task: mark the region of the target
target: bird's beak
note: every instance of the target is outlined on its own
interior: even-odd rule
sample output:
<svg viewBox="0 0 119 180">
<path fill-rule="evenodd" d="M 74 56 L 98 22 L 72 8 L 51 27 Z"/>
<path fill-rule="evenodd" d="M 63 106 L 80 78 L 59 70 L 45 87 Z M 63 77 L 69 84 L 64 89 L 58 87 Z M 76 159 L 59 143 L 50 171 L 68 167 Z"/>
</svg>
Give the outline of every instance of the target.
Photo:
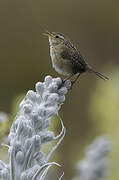
<svg viewBox="0 0 119 180">
<path fill-rule="evenodd" d="M 43 35 L 53 38 L 54 36 L 51 32 L 47 31 L 43 33 Z"/>
</svg>

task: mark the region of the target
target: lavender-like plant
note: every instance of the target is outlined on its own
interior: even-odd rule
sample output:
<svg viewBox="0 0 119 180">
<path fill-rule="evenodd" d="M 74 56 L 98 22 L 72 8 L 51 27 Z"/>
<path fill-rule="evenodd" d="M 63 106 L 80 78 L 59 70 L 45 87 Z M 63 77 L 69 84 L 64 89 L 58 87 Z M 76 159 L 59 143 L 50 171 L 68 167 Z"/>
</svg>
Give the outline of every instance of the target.
<svg viewBox="0 0 119 180">
<path fill-rule="evenodd" d="M 62 104 L 65 100 L 65 95 L 71 86 L 71 83 L 68 79 L 64 84 L 60 78 L 52 78 L 51 76 L 47 76 L 44 82 L 37 82 L 35 88 L 37 92 L 30 90 L 28 92 L 23 100 L 20 104 L 19 112 L 16 117 L 14 121 L 10 130 L 9 137 L 10 142 L 9 151 L 9 163 L 7 164 L 0 160 L 0 179 L 5 180 L 44 180 L 47 174 L 49 168 L 53 165 L 59 165 L 54 162 L 48 162 L 56 149 L 63 139 L 65 134 L 65 129 L 63 124 L 61 120 L 62 129 L 60 134 L 56 138 L 52 131 L 47 131 L 48 126 L 49 128 L 51 117 L 57 114 Z M 47 156 L 41 151 L 41 147 L 46 143 L 50 142 L 55 140 L 59 140 L 56 144 L 51 150 Z"/>
<path fill-rule="evenodd" d="M 72 179 L 75 180 L 101 180 L 105 178 L 107 173 L 108 162 L 107 161 L 107 157 L 109 153 L 110 149 L 110 143 L 107 137 L 104 136 L 97 139 L 86 149 L 86 156 L 84 160 L 80 161 L 77 167 L 77 176 Z"/>
<path fill-rule="evenodd" d="M 4 112 L 0 112 L 0 123 L 4 123 L 4 122 L 8 121 L 8 115 Z"/>
</svg>

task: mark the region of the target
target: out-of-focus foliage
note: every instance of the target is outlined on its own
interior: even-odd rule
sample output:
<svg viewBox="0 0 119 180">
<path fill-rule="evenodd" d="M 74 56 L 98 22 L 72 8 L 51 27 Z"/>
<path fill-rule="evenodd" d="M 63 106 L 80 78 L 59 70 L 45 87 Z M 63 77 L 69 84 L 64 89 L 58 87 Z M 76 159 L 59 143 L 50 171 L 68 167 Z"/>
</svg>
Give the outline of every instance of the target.
<svg viewBox="0 0 119 180">
<path fill-rule="evenodd" d="M 78 163 L 77 168 L 77 172 L 75 176 L 72 180 L 102 180 L 107 179 L 108 165 L 108 156 L 111 149 L 110 146 L 110 142 L 107 137 L 103 137 L 105 136 L 98 138 L 86 149 L 85 154 L 85 158 Z"/>
<path fill-rule="evenodd" d="M 1 141 L 3 137 L 8 135 L 9 131 L 9 129 L 11 126 L 13 119 L 16 115 L 16 114 L 18 111 L 19 104 L 23 98 L 24 97 L 23 93 L 22 95 L 20 95 L 16 98 L 14 100 L 12 106 L 11 110 L 12 108 L 12 110 L 10 114 L 11 115 L 5 115 L 5 114 L 1 112 L 0 114 L 0 118 L 4 118 L 7 120 L 3 120 L 3 123 L 1 119 L 0 126 L 0 141 Z"/>
<path fill-rule="evenodd" d="M 0 123 L 2 123 L 8 121 L 8 115 L 4 112 L 0 112 Z"/>
<path fill-rule="evenodd" d="M 110 157 L 110 162 L 109 179 L 112 180 L 117 180 L 119 176 L 118 172 L 119 172 L 118 164 L 119 154 L 119 142 L 118 144 L 119 138 L 118 140 L 119 134 L 119 69 L 115 67 L 114 69 L 113 67 L 113 75 L 111 76 L 109 81 L 102 84 L 103 83 L 98 82 L 95 88 L 94 87 L 94 92 L 91 96 L 91 100 L 89 105 L 91 118 L 93 121 L 93 122 L 97 128 L 98 133 L 103 133 L 108 134 L 112 142 L 112 149 Z"/>
<path fill-rule="evenodd" d="M 8 119 L 8 115 L 6 113 L 2 112 L 0 112 L 0 141 L 2 139 L 6 132 L 6 130 L 8 126 L 9 122 Z"/>
<path fill-rule="evenodd" d="M 9 144 L 8 140 L 8 136 L 10 128 L 14 118 L 15 117 L 17 112 L 18 112 L 19 106 L 20 103 L 24 96 L 22 93 L 21 95 L 20 95 L 16 98 L 13 100 L 12 106 L 11 110 L 12 109 L 10 114 L 5 116 L 2 112 L 1 116 L 2 115 L 4 115 L 4 119 L 5 118 L 7 119 L 0 123 L 0 160 L 1 159 L 6 161 L 8 160 L 7 158 L 8 148 L 7 148 L 3 146 L 1 146 L 2 143 L 7 144 Z M 1 117 L 3 118 L 3 116 Z"/>
</svg>

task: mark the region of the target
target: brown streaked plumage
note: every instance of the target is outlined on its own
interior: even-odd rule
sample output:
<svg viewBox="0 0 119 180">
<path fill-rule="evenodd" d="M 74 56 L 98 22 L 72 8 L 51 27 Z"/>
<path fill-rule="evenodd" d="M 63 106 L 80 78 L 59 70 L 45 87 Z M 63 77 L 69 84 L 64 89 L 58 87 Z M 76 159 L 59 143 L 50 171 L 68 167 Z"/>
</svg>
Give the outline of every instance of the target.
<svg viewBox="0 0 119 180">
<path fill-rule="evenodd" d="M 92 69 L 93 68 L 89 65 L 88 64 L 80 53 L 74 45 L 70 42 L 69 38 L 64 35 L 60 33 L 54 32 L 50 33 L 52 32 L 45 31 L 47 32 L 43 34 L 49 37 L 50 51 L 51 58 L 52 60 L 52 64 L 54 68 L 57 72 L 61 74 L 66 75 L 69 77 L 71 77 L 74 75 L 76 75 L 74 82 L 78 79 L 79 75 L 85 72 L 88 72 L 96 74 L 99 77 L 104 80 L 108 80 L 109 78 L 99 72 L 96 71 Z"/>
</svg>

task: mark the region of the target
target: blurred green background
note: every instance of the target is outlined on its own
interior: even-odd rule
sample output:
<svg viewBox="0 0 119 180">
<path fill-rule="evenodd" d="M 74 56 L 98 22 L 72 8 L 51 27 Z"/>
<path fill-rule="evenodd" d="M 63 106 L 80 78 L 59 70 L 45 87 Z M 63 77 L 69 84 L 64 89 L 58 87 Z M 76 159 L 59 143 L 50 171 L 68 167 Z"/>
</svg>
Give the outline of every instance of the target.
<svg viewBox="0 0 119 180">
<path fill-rule="evenodd" d="M 7 112 L 12 120 L 16 111 L 13 109 L 17 107 L 13 102 L 17 102 L 15 99 L 26 92 L 30 89 L 34 89 L 34 86 L 37 81 L 43 81 L 44 77 L 49 74 L 55 77 L 59 76 L 52 67 L 50 58 L 48 41 L 42 34 L 45 30 L 61 32 L 69 36 L 72 41 L 80 50 L 89 63 L 97 70 L 110 77 L 110 79 L 107 83 L 93 75 L 88 74 L 82 75 L 67 96 L 66 101 L 62 107 L 60 114 L 67 129 L 66 137 L 58 149 L 56 154 L 54 157 L 59 163 L 63 164 L 63 168 L 65 172 L 65 179 L 70 179 L 74 176 L 76 163 L 79 159 L 83 158 L 85 146 L 89 144 L 94 138 L 107 133 L 112 141 L 112 152 L 110 156 L 110 168 L 108 176 L 108 179 L 113 180 L 117 180 L 119 175 L 119 162 L 118 164 L 119 152 L 118 138 L 119 134 L 119 115 L 118 111 L 119 105 L 119 83 L 118 79 L 119 75 L 119 1 L 113 0 L 59 0 L 61 1 L 54 0 L 50 1 L 46 0 L 0 0 L 0 111 Z M 5 127 L 0 129 L 0 132 L 2 132 Z M 9 132 L 8 128 L 5 132 Z"/>
</svg>

